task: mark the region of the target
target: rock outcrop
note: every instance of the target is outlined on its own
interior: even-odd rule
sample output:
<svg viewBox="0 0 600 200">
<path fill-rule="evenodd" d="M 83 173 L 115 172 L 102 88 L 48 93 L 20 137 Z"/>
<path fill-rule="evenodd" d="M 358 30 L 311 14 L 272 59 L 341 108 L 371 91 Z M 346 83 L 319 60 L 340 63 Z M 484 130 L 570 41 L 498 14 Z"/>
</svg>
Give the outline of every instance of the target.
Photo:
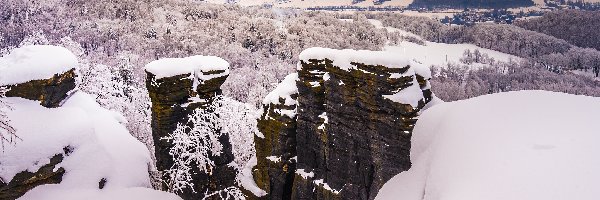
<svg viewBox="0 0 600 200">
<path fill-rule="evenodd" d="M 179 123 L 186 124 L 191 113 L 196 109 L 204 109 L 212 102 L 216 96 L 221 94 L 220 86 L 224 83 L 228 76 L 229 71 L 227 62 L 219 58 L 211 57 L 196 56 L 187 58 L 173 59 L 164 59 L 152 62 L 146 65 L 147 77 L 146 85 L 152 102 L 152 120 L 151 124 L 158 170 L 163 171 L 170 170 L 174 163 L 169 151 L 173 146 L 172 141 L 162 139 L 174 131 Z M 194 192 L 188 188 L 178 195 L 185 199 L 203 199 L 205 191 L 217 191 L 235 185 L 236 170 L 227 165 L 234 159 L 228 135 L 224 134 L 219 140 L 223 146 L 222 153 L 211 158 L 215 165 L 209 173 L 201 172 L 197 167 L 193 166 Z M 168 174 L 163 174 L 162 179 L 169 180 Z M 163 184 L 163 190 L 167 190 L 169 185 Z"/>
<path fill-rule="evenodd" d="M 306 50 L 301 54 L 296 83 L 297 94 L 287 94 L 292 97 L 293 105 L 288 98 L 280 98 L 278 102 L 266 101 L 263 117 L 259 121 L 259 129 L 265 138 L 256 137 L 257 160 L 259 164 L 255 167 L 254 178 L 258 186 L 269 194 L 263 199 L 374 199 L 383 184 L 397 174 L 410 168 L 410 138 L 418 113 L 432 98 L 428 80 L 430 76 L 428 69 L 399 56 L 382 52 L 325 49 L 315 48 Z M 276 110 L 295 111 L 288 115 Z"/>
<path fill-rule="evenodd" d="M 42 106 L 52 108 L 59 107 L 61 102 L 67 98 L 69 92 L 73 90 L 76 86 L 75 79 L 76 75 L 75 70 L 78 64 L 77 57 L 71 52 L 65 48 L 56 46 L 44 45 L 33 45 L 29 46 L 24 46 L 13 50 L 7 55 L 0 58 L 0 69 L 2 69 L 2 74 L 0 74 L 0 86 L 5 86 L 10 90 L 6 92 L 6 97 L 20 97 L 31 100 L 40 101 Z"/>
<path fill-rule="evenodd" d="M 9 55 L 1 58 L 0 63 L 5 65 L 0 67 L 5 70 L 1 72 L 0 79 L 0 87 L 6 87 L 6 97 L 19 97 L 40 102 L 43 107 L 52 108 L 59 107 L 61 102 L 66 99 L 71 91 L 76 88 L 75 77 L 76 79 L 75 68 L 77 62 L 74 55 L 70 52 L 62 47 L 50 46 L 27 46 L 13 50 Z M 64 154 L 57 154 L 50 159 L 50 163 L 43 166 L 34 172 L 24 171 L 17 174 L 9 181 L 5 182 L 0 179 L 0 199 L 5 199 L 7 200 L 16 199 L 23 195 L 28 191 L 40 185 L 60 183 L 65 170 L 60 167 L 56 169 L 56 165 L 62 162 L 63 158 L 67 153 L 68 148 L 66 146 Z M 48 57 L 49 52 L 56 56 L 52 57 Z"/>
<path fill-rule="evenodd" d="M 49 184 L 57 184 L 61 182 L 65 171 L 62 167 L 56 168 L 56 165 L 62 162 L 63 158 L 63 154 L 58 154 L 50 158 L 50 163 L 43 166 L 35 172 L 24 171 L 17 174 L 15 176 L 9 183 L 5 183 L 0 179 L 0 199 L 7 200 L 13 200 L 18 198 L 25 194 L 28 191 L 40 185 Z"/>
<path fill-rule="evenodd" d="M 255 135 L 255 145 L 262 148 L 256 148 L 256 157 L 262 159 L 257 159 L 257 164 L 253 172 L 253 176 L 258 187 L 268 192 L 270 199 L 291 199 L 292 187 L 296 169 L 296 131 L 297 127 L 296 120 L 296 111 L 297 91 L 296 82 L 298 79 L 298 73 L 288 75 L 282 83 L 264 99 L 263 115 L 258 120 L 258 128 L 262 135 Z"/>
<path fill-rule="evenodd" d="M 61 74 L 56 74 L 51 78 L 40 80 L 33 80 L 23 83 L 6 86 L 9 90 L 5 93 L 7 97 L 19 97 L 31 100 L 39 101 L 42 106 L 50 108 L 54 108 L 59 107 L 61 102 L 68 97 L 69 92 L 73 90 L 76 86 L 75 79 L 75 70 L 73 69 Z"/>
</svg>

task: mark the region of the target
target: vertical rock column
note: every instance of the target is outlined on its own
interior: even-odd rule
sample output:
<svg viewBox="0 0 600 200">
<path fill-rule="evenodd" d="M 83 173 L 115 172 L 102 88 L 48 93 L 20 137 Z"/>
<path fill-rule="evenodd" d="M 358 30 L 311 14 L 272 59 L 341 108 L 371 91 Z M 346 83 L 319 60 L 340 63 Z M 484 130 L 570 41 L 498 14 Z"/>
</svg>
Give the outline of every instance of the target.
<svg viewBox="0 0 600 200">
<path fill-rule="evenodd" d="M 268 94 L 263 103 L 263 114 L 258 120 L 258 127 L 260 134 L 255 136 L 255 144 L 261 148 L 256 148 L 257 164 L 254 168 L 253 175 L 255 181 L 258 187 L 264 190 L 268 194 L 262 199 L 291 199 L 292 187 L 296 165 L 296 104 L 297 92 L 296 83 L 298 75 L 294 73 L 289 75 L 279 84 L 275 90 Z"/>
<path fill-rule="evenodd" d="M 328 150 L 327 145 L 329 139 L 324 125 L 328 117 L 326 112 L 325 91 L 324 83 L 326 78 L 326 66 L 331 66 L 333 62 L 327 59 L 321 60 L 312 59 L 305 61 L 301 61 L 298 71 L 299 78 L 297 84 L 299 94 L 298 101 L 297 136 L 298 162 L 297 171 L 294 182 L 294 188 L 293 199 L 333 199 L 333 193 L 329 191 L 325 191 L 322 187 L 315 187 L 314 181 L 321 179 L 320 176 L 315 177 L 315 175 L 325 174 Z"/>
<path fill-rule="evenodd" d="M 428 82 L 429 76 L 428 69 L 418 66 L 401 56 L 382 52 L 361 51 L 314 48 L 306 50 L 300 55 L 298 90 L 297 145 L 298 154 L 297 175 L 295 179 L 293 199 L 373 199 L 384 183 L 395 175 L 410 168 L 410 141 L 412 130 L 416 121 L 417 113 L 431 98 Z"/>
<path fill-rule="evenodd" d="M 146 83 L 152 103 L 152 127 L 158 171 L 164 171 L 170 169 L 173 165 L 173 159 L 169 152 L 173 144 L 169 141 L 163 139 L 176 129 L 178 123 L 187 124 L 188 116 L 196 109 L 203 109 L 213 102 L 214 98 L 222 93 L 220 87 L 225 81 L 229 72 L 229 64 L 221 58 L 205 56 L 195 56 L 184 58 L 170 58 L 158 60 L 146 65 L 147 78 Z M 235 185 L 235 169 L 227 166 L 234 158 L 232 153 L 228 135 L 224 134 L 219 140 L 223 146 L 222 154 L 211 158 L 215 165 L 209 173 L 200 172 L 197 167 L 193 166 L 194 192 L 186 188 L 180 196 L 185 199 L 203 199 L 205 191 L 216 191 Z M 164 173 L 162 179 L 167 180 L 168 176 Z M 167 185 L 163 185 L 163 189 L 167 190 Z"/>
</svg>

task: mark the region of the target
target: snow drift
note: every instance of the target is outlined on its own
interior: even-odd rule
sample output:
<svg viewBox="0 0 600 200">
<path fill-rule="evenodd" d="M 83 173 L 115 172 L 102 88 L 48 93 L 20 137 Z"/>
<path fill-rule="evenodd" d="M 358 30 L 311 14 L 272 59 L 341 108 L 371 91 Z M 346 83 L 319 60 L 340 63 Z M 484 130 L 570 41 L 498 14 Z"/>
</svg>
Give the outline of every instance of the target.
<svg viewBox="0 0 600 200">
<path fill-rule="evenodd" d="M 114 112 L 101 108 L 92 97 L 82 92 L 76 92 L 59 108 L 46 108 L 33 101 L 20 98 L 6 98 L 13 109 L 7 113 L 19 139 L 14 145 L 6 145 L 4 150 L 0 154 L 0 178 L 7 183 L 18 173 L 22 171 L 36 172 L 41 166 L 49 163 L 52 156 L 63 153 L 65 147 L 72 148 L 72 153 L 67 154 L 58 166 L 66 170 L 60 185 L 45 185 L 36 187 L 19 199 L 38 199 L 42 196 L 52 199 L 79 199 L 85 196 L 110 196 L 115 193 L 123 194 L 129 188 L 133 189 L 131 195 L 136 196 L 161 193 L 157 191 L 151 191 L 148 172 L 151 161 L 149 152 L 143 144 L 135 139 L 119 121 Z M 99 182 L 103 179 L 107 180 L 103 190 L 98 190 Z M 163 198 L 170 195 L 162 194 Z M 170 199 L 177 199 L 175 195 Z"/>
<path fill-rule="evenodd" d="M 597 143 L 600 139 L 597 122 L 600 117 L 600 98 L 589 97 L 542 91 L 521 91 L 488 95 L 461 101 L 440 104 L 425 111 L 420 118 L 413 133 L 411 154 L 412 168 L 408 171 L 401 173 L 385 184 L 376 199 L 474 200 L 481 199 L 491 200 L 520 199 L 534 200 L 571 199 L 600 199 L 600 192 L 597 188 L 600 183 L 600 147 Z"/>
<path fill-rule="evenodd" d="M 23 83 L 32 80 L 39 80 L 49 78 L 56 74 L 60 74 L 77 67 L 78 63 L 75 55 L 65 48 L 56 46 L 44 45 L 32 45 L 30 46 L 24 46 L 13 50 L 7 55 L 0 58 L 0 85 L 11 85 Z"/>
<path fill-rule="evenodd" d="M 0 182 L 4 185 L 13 183 L 33 186 L 40 185 L 32 179 L 20 180 L 19 174 L 26 171 L 35 173 L 41 168 L 51 164 L 53 172 L 65 171 L 58 179 L 59 184 L 41 185 L 29 191 L 19 199 L 113 199 L 149 199 L 179 199 L 176 195 L 151 190 L 149 171 L 152 164 L 150 153 L 145 145 L 132 136 L 124 125 L 126 121 L 121 114 L 102 108 L 91 95 L 75 90 L 67 91 L 58 108 L 46 108 L 37 101 L 16 97 L 3 98 L 10 108 L 2 108 L 12 127 L 16 130 L 15 134 L 18 138 L 14 144 L 4 145 L 0 153 Z M 35 45 L 16 48 L 9 54 L 0 58 L 0 85 L 6 85 L 23 83 L 33 80 L 44 80 L 77 68 L 78 64 L 76 56 L 68 50 L 62 47 L 42 45 Z M 50 158 L 61 155 L 62 161 L 54 162 Z"/>
</svg>

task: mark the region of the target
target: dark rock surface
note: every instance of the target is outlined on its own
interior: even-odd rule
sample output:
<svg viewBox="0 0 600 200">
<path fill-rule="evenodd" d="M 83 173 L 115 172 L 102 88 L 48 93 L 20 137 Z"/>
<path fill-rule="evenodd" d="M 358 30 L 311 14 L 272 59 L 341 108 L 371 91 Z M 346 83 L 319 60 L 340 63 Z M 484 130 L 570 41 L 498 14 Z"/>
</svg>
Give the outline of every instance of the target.
<svg viewBox="0 0 600 200">
<path fill-rule="evenodd" d="M 279 104 L 270 103 L 264 107 L 263 115 L 258 120 L 258 128 L 264 137 L 255 136 L 254 143 L 262 148 L 257 148 L 256 157 L 262 159 L 257 159 L 257 166 L 253 172 L 253 176 L 258 186 L 270 194 L 263 199 L 291 199 L 292 188 L 296 167 L 296 119 L 278 112 L 275 110 L 294 110 L 296 105 L 284 105 L 285 99 L 279 98 Z M 272 156 L 280 159 L 279 163 L 265 158 Z M 295 99 L 297 95 L 293 95 L 292 98 Z"/>
<path fill-rule="evenodd" d="M 272 109 L 283 106 L 271 104 L 265 108 L 263 116 L 259 121 L 259 129 L 265 138 L 256 138 L 257 159 L 258 164 L 254 169 L 254 178 L 259 187 L 269 193 L 264 199 L 374 199 L 383 184 L 397 174 L 410 168 L 410 141 L 412 130 L 415 124 L 418 111 L 431 100 L 432 95 L 428 87 L 428 80 L 419 74 L 391 78 L 392 73 L 402 74 L 412 66 L 392 66 L 368 65 L 353 62 L 354 69 L 345 70 L 333 65 L 332 59 L 301 61 L 301 68 L 298 72 L 299 80 L 297 84 L 297 114 L 295 120 L 284 116 L 280 116 Z M 416 78 L 423 96 L 416 107 L 386 99 L 383 95 L 391 95 L 412 85 Z M 283 163 L 274 163 L 265 157 L 280 156 L 284 159 L 297 156 L 296 169 L 307 173 L 294 173 L 293 184 L 289 186 L 289 172 L 284 171 Z M 291 197 L 285 193 L 292 190 Z M 312 172 L 313 176 L 305 176 Z"/>
<path fill-rule="evenodd" d="M 32 80 L 24 83 L 13 85 L 8 86 L 9 90 L 6 94 L 7 97 L 19 97 L 31 100 L 41 101 L 41 105 L 45 107 L 52 108 L 59 107 L 61 102 L 68 97 L 68 93 L 76 87 L 75 79 L 76 75 L 75 74 L 74 69 L 73 69 L 61 74 L 57 74 L 52 77 L 48 79 L 40 80 Z"/>
<path fill-rule="evenodd" d="M 162 171 L 170 169 L 173 164 L 172 156 L 168 153 L 173 144 L 169 141 L 160 139 L 167 136 L 176 129 L 178 123 L 187 123 L 188 115 L 198 108 L 202 109 L 212 102 L 214 97 L 221 94 L 220 86 L 225 82 L 227 75 L 204 81 L 198 84 L 195 91 L 193 85 L 193 80 L 189 78 L 191 74 L 186 74 L 156 79 L 152 73 L 147 73 L 147 80 L 146 84 L 152 103 L 152 120 L 151 124 L 157 162 L 157 170 Z M 178 195 L 185 199 L 203 199 L 205 191 L 217 191 L 234 185 L 236 173 L 232 167 L 226 166 L 234 159 L 231 146 L 228 135 L 224 135 L 219 139 L 223 145 L 223 150 L 220 156 L 211 158 L 215 165 L 210 174 L 200 172 L 197 168 L 193 169 L 195 174 L 192 178 L 194 179 L 194 192 L 188 189 Z M 198 97 L 206 101 L 194 102 L 190 102 L 190 97 Z M 223 73 L 226 71 L 214 71 L 210 72 L 205 72 L 205 75 L 219 73 Z M 163 190 L 167 190 L 167 185 L 163 183 Z M 168 179 L 167 175 L 162 175 L 164 180 Z"/>
<path fill-rule="evenodd" d="M 55 170 L 56 165 L 63 161 L 63 154 L 57 154 L 50 159 L 50 163 L 43 166 L 38 170 L 34 173 L 26 171 L 21 172 L 15 175 L 9 183 L 5 183 L 0 179 L 0 199 L 5 200 L 13 200 L 18 198 L 24 195 L 28 191 L 38 186 L 46 184 L 57 184 L 62 181 L 62 177 L 65 171 L 62 167 Z"/>
</svg>

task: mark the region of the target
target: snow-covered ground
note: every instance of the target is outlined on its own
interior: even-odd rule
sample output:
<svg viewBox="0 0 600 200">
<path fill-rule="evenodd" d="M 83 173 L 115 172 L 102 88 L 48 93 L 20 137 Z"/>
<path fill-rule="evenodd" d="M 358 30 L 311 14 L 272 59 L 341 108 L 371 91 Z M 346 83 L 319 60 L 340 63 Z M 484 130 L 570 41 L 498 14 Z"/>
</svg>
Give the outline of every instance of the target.
<svg viewBox="0 0 600 200">
<path fill-rule="evenodd" d="M 434 19 L 441 19 L 447 17 L 453 17 L 454 14 L 462 12 L 462 10 L 453 9 L 449 9 L 442 12 L 421 12 L 408 10 L 403 12 L 402 14 L 410 16 L 426 17 Z"/>
<path fill-rule="evenodd" d="M 74 89 L 58 108 L 48 108 L 41 106 L 39 102 L 16 97 L 2 98 L 11 107 L 8 109 L 2 108 L 15 131 L 17 138 L 14 143 L 4 144 L 0 154 L 0 179 L 5 183 L 9 183 L 19 173 L 24 171 L 35 172 L 45 165 L 49 164 L 52 157 L 63 153 L 63 161 L 57 164 L 55 169 L 63 168 L 65 171 L 60 184 L 38 186 L 20 198 L 24 200 L 85 199 L 180 199 L 172 194 L 152 190 L 149 175 L 152 164 L 150 153 L 146 147 L 129 133 L 125 126 L 127 120 L 119 113 L 102 108 L 92 96 Z M 62 47 L 33 45 L 18 48 L 0 59 L 0 84 L 16 84 L 34 80 L 46 79 L 71 69 L 77 68 L 78 64 L 74 54 Z M 105 180 L 104 189 L 99 189 L 100 180 Z"/>
<path fill-rule="evenodd" d="M 44 200 L 182 200 L 174 194 L 141 187 L 131 188 L 125 188 L 105 189 L 101 190 L 95 189 L 76 189 L 64 187 L 60 185 L 46 185 L 35 188 L 19 199 Z"/>
<path fill-rule="evenodd" d="M 122 194 L 129 193 L 136 196 L 147 194 L 159 194 L 150 189 L 150 183 L 148 171 L 152 162 L 147 148 L 133 137 L 121 123 L 125 123 L 120 115 L 111 111 L 101 108 L 92 97 L 82 92 L 76 92 L 59 108 L 44 108 L 38 102 L 14 97 L 5 99 L 13 109 L 7 113 L 12 125 L 17 130 L 16 134 L 20 139 L 13 145 L 5 145 L 4 149 L 0 154 L 0 178 L 8 183 L 18 172 L 25 171 L 35 172 L 42 166 L 50 162 L 49 158 L 57 154 L 63 153 L 63 148 L 68 147 L 72 148 L 72 153 L 68 154 L 58 166 L 64 168 L 66 172 L 60 185 L 45 185 L 37 187 L 19 199 L 39 199 L 41 195 L 49 199 L 83 199 L 79 197 L 110 196 L 114 194 Z M 100 179 L 107 179 L 105 189 L 99 191 L 98 186 Z M 169 196 L 168 194 L 150 195 L 151 196 Z M 135 188 L 130 192 L 125 192 L 128 188 Z M 131 196 L 124 196 L 120 199 L 126 199 Z M 56 193 L 62 196 L 54 198 Z M 174 197 L 169 199 L 178 199 Z"/>
<path fill-rule="evenodd" d="M 600 183 L 600 147 L 597 143 L 600 139 L 597 122 L 600 117 L 600 98 L 543 91 L 521 91 L 493 94 L 455 102 L 441 103 L 423 112 L 415 128 L 412 141 L 411 158 L 413 166 L 410 170 L 399 174 L 383 186 L 376 199 L 431 200 L 462 200 L 469 199 L 503 200 L 507 199 L 516 200 L 562 200 L 567 199 L 590 200 L 600 199 L 600 191 L 597 187 Z"/>
<path fill-rule="evenodd" d="M 459 63 L 466 49 L 471 51 L 478 50 L 482 53 L 486 54 L 498 61 L 508 62 L 512 60 L 516 61 L 521 58 L 496 51 L 483 48 L 470 44 L 449 44 L 430 42 L 425 42 L 425 46 L 406 41 L 404 41 L 399 44 L 394 46 L 386 46 L 385 51 L 402 53 L 406 56 L 414 58 L 418 62 L 427 66 L 444 66 L 448 63 Z M 479 65 L 476 63 L 472 65 L 473 68 L 481 67 L 485 65 Z"/>
</svg>

